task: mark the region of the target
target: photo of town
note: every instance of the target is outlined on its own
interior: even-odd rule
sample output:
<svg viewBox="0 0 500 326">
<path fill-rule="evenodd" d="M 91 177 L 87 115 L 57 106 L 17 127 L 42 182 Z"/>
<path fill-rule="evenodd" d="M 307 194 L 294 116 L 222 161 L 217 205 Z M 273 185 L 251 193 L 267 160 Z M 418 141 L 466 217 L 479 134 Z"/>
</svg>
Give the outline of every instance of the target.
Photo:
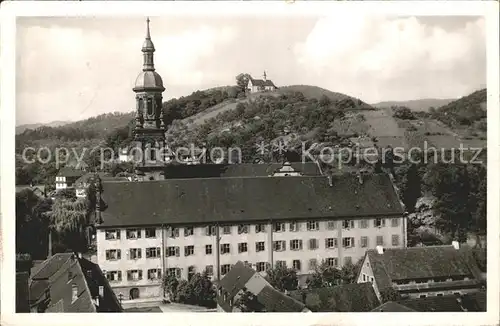
<svg viewBox="0 0 500 326">
<path fill-rule="evenodd" d="M 241 16 L 137 16 L 129 17 L 18 17 L 16 24 L 15 247 L 16 253 L 16 313 L 194 312 L 486 312 L 487 150 L 486 26 L 483 16 Z"/>
</svg>

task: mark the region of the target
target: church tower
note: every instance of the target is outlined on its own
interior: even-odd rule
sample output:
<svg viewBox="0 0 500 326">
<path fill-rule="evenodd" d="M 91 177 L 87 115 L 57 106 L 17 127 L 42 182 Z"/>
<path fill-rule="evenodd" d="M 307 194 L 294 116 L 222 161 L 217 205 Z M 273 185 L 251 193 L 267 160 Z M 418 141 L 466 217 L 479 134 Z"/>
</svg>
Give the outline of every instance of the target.
<svg viewBox="0 0 500 326">
<path fill-rule="evenodd" d="M 161 76 L 155 71 L 154 62 L 154 56 L 155 48 L 150 35 L 149 18 L 147 18 L 147 24 L 146 37 L 142 47 L 143 57 L 143 68 L 136 80 L 133 90 L 136 95 L 136 113 L 134 133 L 134 140 L 136 143 L 136 149 L 134 155 L 136 166 L 136 174 L 143 180 L 156 180 L 163 179 L 164 155 L 162 155 L 162 150 L 165 146 L 165 135 L 166 127 L 163 121 L 162 94 L 165 90 Z"/>
</svg>

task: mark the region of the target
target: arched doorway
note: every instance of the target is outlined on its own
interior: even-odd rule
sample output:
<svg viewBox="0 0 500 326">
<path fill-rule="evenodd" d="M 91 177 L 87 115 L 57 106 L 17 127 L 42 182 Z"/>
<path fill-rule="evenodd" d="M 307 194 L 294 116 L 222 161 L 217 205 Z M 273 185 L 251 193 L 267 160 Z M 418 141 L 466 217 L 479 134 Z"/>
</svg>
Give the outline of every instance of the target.
<svg viewBox="0 0 500 326">
<path fill-rule="evenodd" d="M 130 291 L 130 298 L 131 300 L 138 299 L 140 296 L 140 292 L 138 288 L 132 288 Z"/>
</svg>

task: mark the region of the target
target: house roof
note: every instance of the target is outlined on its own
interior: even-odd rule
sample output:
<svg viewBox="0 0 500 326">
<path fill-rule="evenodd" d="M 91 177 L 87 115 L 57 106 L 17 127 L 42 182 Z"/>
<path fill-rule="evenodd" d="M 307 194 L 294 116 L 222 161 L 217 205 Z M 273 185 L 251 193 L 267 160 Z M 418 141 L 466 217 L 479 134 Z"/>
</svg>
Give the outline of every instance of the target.
<svg viewBox="0 0 500 326">
<path fill-rule="evenodd" d="M 356 176 L 349 174 L 332 176 L 332 187 L 326 177 L 267 177 L 245 178 L 174 179 L 158 181 L 126 182 L 104 182 L 102 195 L 103 207 L 101 227 L 173 224 L 187 224 L 249 222 L 253 221 L 322 218 L 363 217 L 372 218 L 378 215 L 391 215 L 402 214 L 403 210 L 390 180 L 386 174 L 373 174 L 364 176 L 362 185 Z"/>
<path fill-rule="evenodd" d="M 372 310 L 370 311 L 373 312 L 414 312 L 416 311 L 402 304 L 396 302 L 388 301 L 390 302 L 386 302 Z"/>
<path fill-rule="evenodd" d="M 253 86 L 271 86 L 276 87 L 274 83 L 271 80 L 267 79 L 266 80 L 260 79 L 255 79 L 251 77 L 250 78 L 249 80 L 251 80 Z"/>
<path fill-rule="evenodd" d="M 81 170 L 76 169 L 66 166 L 68 167 L 64 167 L 59 170 L 57 175 L 59 176 L 72 177 L 79 177 L 85 174 L 85 172 Z"/>
<path fill-rule="evenodd" d="M 384 254 L 378 254 L 377 250 L 367 250 L 366 254 L 373 270 L 375 280 L 380 290 L 381 289 L 392 286 L 392 282 L 396 280 L 403 280 L 460 276 L 478 276 L 475 271 L 474 262 L 465 258 L 463 250 L 458 250 L 451 246 L 431 246 L 427 247 L 395 248 L 390 248 L 384 249 Z"/>
<path fill-rule="evenodd" d="M 365 312 L 370 311 L 379 305 L 380 303 L 371 284 L 372 283 L 355 283 L 351 284 L 346 284 L 329 287 L 292 291 L 291 296 L 298 300 L 303 301 L 303 293 L 305 293 L 305 303 L 308 308 L 316 312 Z"/>
<path fill-rule="evenodd" d="M 85 174 L 76 180 L 74 183 L 77 186 L 83 186 L 90 183 L 95 175 L 96 173 L 90 172 Z M 97 175 L 102 179 L 105 178 L 112 178 L 112 175 L 108 173 L 104 172 L 97 172 Z"/>
<path fill-rule="evenodd" d="M 196 165 L 174 164 L 170 164 L 165 167 L 165 179 L 171 179 L 196 178 L 227 177 L 262 177 L 270 175 L 282 166 L 282 163 L 260 164 L 250 164 L 245 163 L 241 164 L 200 164 Z M 293 169 L 300 172 L 304 175 L 311 176 L 317 176 L 321 174 L 316 163 L 309 162 L 311 163 L 290 163 Z"/>
<path fill-rule="evenodd" d="M 92 294 L 82 265 L 86 260 L 77 257 L 72 253 L 58 253 L 48 259 L 37 269 L 32 277 L 30 287 L 30 296 L 31 302 L 37 302 L 47 290 L 50 294 L 50 300 L 46 310 L 48 312 L 96 312 L 97 309 L 92 299 Z M 72 300 L 74 285 L 78 289 L 76 301 Z M 121 308 L 117 303 L 113 309 L 118 312 Z"/>
<path fill-rule="evenodd" d="M 475 312 L 486 311 L 486 291 L 481 291 L 476 293 L 466 294 L 459 297 L 454 295 L 440 296 L 431 296 L 424 298 L 409 299 L 398 301 L 397 303 L 415 311 L 422 312 L 461 312 L 465 310 Z"/>
<path fill-rule="evenodd" d="M 231 299 L 242 290 L 246 288 L 256 296 L 258 302 L 264 306 L 266 312 L 303 312 L 305 305 L 291 297 L 286 295 L 272 287 L 260 274 L 240 261 L 238 261 L 220 281 L 219 286 L 227 292 L 229 300 Z M 223 308 L 230 309 L 230 307 L 225 305 L 222 301 L 218 303 L 222 303 Z"/>
</svg>

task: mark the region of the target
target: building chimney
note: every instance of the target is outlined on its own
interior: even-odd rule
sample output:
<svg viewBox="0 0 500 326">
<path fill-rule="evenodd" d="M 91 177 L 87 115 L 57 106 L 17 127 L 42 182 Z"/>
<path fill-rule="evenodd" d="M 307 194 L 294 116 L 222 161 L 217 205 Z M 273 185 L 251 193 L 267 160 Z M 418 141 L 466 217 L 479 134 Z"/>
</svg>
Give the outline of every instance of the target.
<svg viewBox="0 0 500 326">
<path fill-rule="evenodd" d="M 104 297 L 104 286 L 99 286 L 99 295 L 100 297 Z"/>
<path fill-rule="evenodd" d="M 80 252 L 77 253 L 78 259 L 82 259 L 82 253 Z"/>
<path fill-rule="evenodd" d="M 72 287 L 72 303 L 76 301 L 78 298 L 78 286 L 75 284 L 73 284 Z"/>
<path fill-rule="evenodd" d="M 376 246 L 377 253 L 381 255 L 382 253 L 383 255 L 384 251 L 383 246 L 377 245 L 379 246 Z"/>
<path fill-rule="evenodd" d="M 455 248 L 453 249 L 459 250 L 460 246 L 458 241 L 452 241 L 452 246 Z"/>
</svg>

